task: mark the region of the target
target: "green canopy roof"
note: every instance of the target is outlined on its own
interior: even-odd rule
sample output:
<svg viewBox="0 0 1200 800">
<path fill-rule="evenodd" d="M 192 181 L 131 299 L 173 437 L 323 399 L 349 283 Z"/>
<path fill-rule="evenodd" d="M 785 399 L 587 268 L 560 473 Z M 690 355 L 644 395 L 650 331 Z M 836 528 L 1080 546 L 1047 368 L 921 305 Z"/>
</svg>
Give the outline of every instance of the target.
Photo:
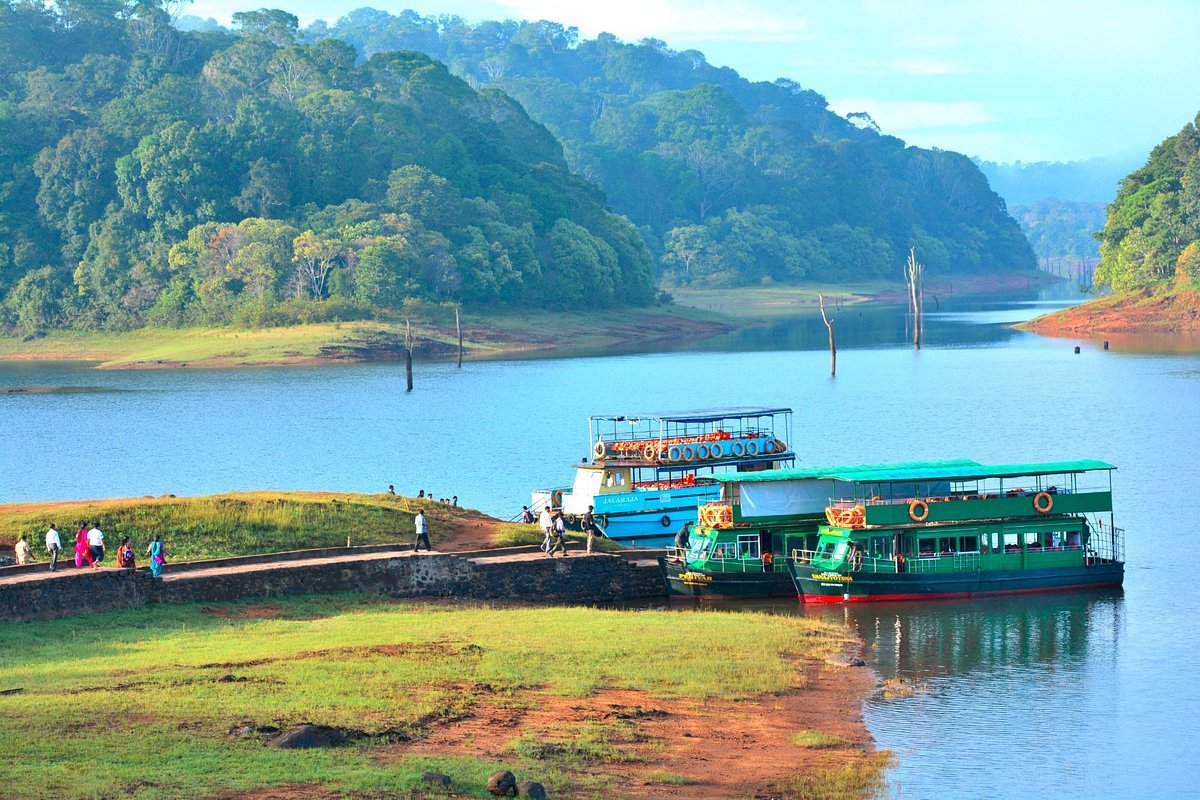
<svg viewBox="0 0 1200 800">
<path fill-rule="evenodd" d="M 850 480 L 844 476 L 854 473 L 892 469 L 936 468 L 941 469 L 972 466 L 978 466 L 978 462 L 968 459 L 951 459 L 940 461 L 920 461 L 879 464 L 784 468 L 751 472 L 717 474 L 712 476 L 716 480 L 724 483 L 827 479 Z"/>
<path fill-rule="evenodd" d="M 836 467 L 780 469 L 749 473 L 733 473 L 714 476 L 717 480 L 728 483 L 823 479 L 862 483 L 884 483 L 942 481 L 960 481 L 990 478 L 1003 478 L 1075 473 L 1097 470 L 1117 469 L 1114 465 L 1096 460 L 1083 460 L 986 465 L 965 459 L 934 461 Z"/>
</svg>

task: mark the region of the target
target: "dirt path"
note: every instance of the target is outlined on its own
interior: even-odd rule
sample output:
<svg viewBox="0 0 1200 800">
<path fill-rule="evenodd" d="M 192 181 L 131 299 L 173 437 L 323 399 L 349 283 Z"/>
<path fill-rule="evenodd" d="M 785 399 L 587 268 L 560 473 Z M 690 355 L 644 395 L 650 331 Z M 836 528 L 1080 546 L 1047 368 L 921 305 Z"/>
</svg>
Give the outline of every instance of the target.
<svg viewBox="0 0 1200 800">
<path fill-rule="evenodd" d="M 793 778 L 851 766 L 878 757 L 861 719 L 861 700 L 874 684 L 874 676 L 865 669 L 810 662 L 796 665 L 809 677 L 806 689 L 742 701 L 658 698 L 641 691 L 608 688 L 588 697 L 567 697 L 533 691 L 495 703 L 481 702 L 469 718 L 439 727 L 417 743 L 388 747 L 379 753 L 381 761 L 395 760 L 409 754 L 470 756 L 511 764 L 514 741 L 521 737 L 554 760 L 556 751 L 563 751 L 564 767 L 584 770 L 589 776 L 608 776 L 612 796 L 626 798 L 745 798 L 778 796 L 780 786 Z M 571 751 L 571 742 L 581 734 L 605 737 L 610 756 L 591 759 Z M 792 738 L 803 731 L 819 731 L 831 738 L 827 748 L 799 746 Z M 585 797 L 594 793 L 582 787 L 566 796 Z"/>
</svg>

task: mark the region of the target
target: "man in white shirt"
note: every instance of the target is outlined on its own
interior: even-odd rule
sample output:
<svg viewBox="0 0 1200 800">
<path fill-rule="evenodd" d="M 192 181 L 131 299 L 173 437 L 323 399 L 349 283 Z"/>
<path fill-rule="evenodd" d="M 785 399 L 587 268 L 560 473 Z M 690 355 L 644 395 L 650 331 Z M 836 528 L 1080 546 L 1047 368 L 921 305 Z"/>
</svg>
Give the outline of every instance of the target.
<svg viewBox="0 0 1200 800">
<path fill-rule="evenodd" d="M 98 567 L 104 556 L 104 539 L 103 534 L 98 528 L 98 523 L 93 523 L 93 525 L 88 531 L 86 535 L 87 543 L 92 556 L 94 570 Z"/>
<path fill-rule="evenodd" d="M 55 571 L 58 558 L 61 551 L 61 539 L 54 523 L 51 523 L 50 527 L 46 534 L 45 540 L 47 549 L 50 554 L 50 571 Z"/>
<path fill-rule="evenodd" d="M 414 526 L 416 534 L 416 540 L 414 546 L 414 552 L 419 552 L 423 543 L 426 550 L 432 550 L 428 536 L 428 528 L 425 516 L 423 510 L 418 512 L 414 520 Z"/>
<path fill-rule="evenodd" d="M 553 520 L 548 502 L 543 508 L 539 517 L 539 524 L 543 532 L 544 537 L 541 549 L 549 554 L 553 532 Z"/>
</svg>

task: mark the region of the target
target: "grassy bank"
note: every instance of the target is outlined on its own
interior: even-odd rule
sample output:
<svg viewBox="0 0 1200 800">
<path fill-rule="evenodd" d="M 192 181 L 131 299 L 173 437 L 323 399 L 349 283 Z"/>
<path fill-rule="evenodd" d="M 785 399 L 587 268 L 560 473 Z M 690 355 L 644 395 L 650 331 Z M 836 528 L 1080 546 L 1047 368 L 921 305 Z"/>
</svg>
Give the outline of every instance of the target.
<svg viewBox="0 0 1200 800">
<path fill-rule="evenodd" d="M 70 360 L 95 361 L 103 368 L 226 367 L 397 360 L 403 359 L 405 328 L 403 320 L 311 324 L 277 328 L 251 329 L 220 327 L 169 329 L 151 328 L 125 332 L 56 331 L 37 338 L 0 337 L 0 360 Z M 700 336 L 720 332 L 728 325 L 716 316 L 685 305 L 573 313 L 554 313 L 525 308 L 519 313 L 463 316 L 464 349 L 468 358 L 492 357 L 515 353 L 555 349 L 592 350 L 682 336 Z M 457 353 L 457 334 L 452 317 L 440 312 L 433 317 L 412 319 L 417 359 L 451 358 Z"/>
<path fill-rule="evenodd" d="M 0 628 L 0 690 L 21 690 L 0 695 L 0 747 L 5 797 L 245 797 L 364 798 L 446 796 L 421 787 L 421 770 L 450 773 L 457 796 L 485 796 L 486 775 L 499 768 L 544 783 L 553 797 L 626 797 L 677 796 L 749 796 L 767 789 L 789 797 L 862 798 L 878 787 L 885 756 L 864 751 L 867 736 L 854 712 L 865 688 L 858 672 L 824 662 L 848 643 L 846 630 L 809 618 L 703 612 L 627 612 L 578 608 L 537 609 L 418 605 L 337 596 L 296 599 L 264 605 L 168 606 Z M 303 723 L 343 729 L 349 743 L 333 749 L 279 750 L 264 745 L 271 731 Z M 694 736 L 705 727 L 752 730 L 756 751 L 769 751 L 773 764 L 765 765 L 743 747 L 731 753 L 726 737 Z M 708 737 L 717 753 L 710 763 L 687 758 Z M 744 781 L 740 794 L 728 791 L 728 776 Z M 797 734 L 826 736 L 816 749 Z"/>
<path fill-rule="evenodd" d="M 43 558 L 41 547 L 48 524 L 57 523 L 65 541 L 85 522 L 98 522 L 112 548 L 128 535 L 142 553 L 153 534 L 162 535 L 173 560 L 188 560 L 311 548 L 366 544 L 408 542 L 414 539 L 413 518 L 417 509 L 426 509 L 433 545 L 439 549 L 494 546 L 530 526 L 500 527 L 498 522 L 475 511 L 399 496 L 310 492 L 241 492 L 199 497 L 153 497 L 72 502 L 0 505 L 0 546 L 10 547 L 22 533 L 33 543 L 36 557 Z"/>
</svg>

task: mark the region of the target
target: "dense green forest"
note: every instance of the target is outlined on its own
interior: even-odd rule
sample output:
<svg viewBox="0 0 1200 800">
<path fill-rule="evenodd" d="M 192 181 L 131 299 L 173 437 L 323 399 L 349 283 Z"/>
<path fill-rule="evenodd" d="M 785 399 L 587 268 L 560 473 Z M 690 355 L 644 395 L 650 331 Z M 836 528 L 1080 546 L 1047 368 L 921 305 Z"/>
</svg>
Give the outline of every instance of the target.
<svg viewBox="0 0 1200 800">
<path fill-rule="evenodd" d="M 562 140 L 571 168 L 603 188 L 613 208 L 636 222 L 669 279 L 727 285 L 776 280 L 899 277 L 907 250 L 913 244 L 931 272 L 1031 269 L 1036 264 L 1023 235 L 974 163 L 958 153 L 907 147 L 897 138 L 880 135 L 865 114 L 845 119 L 829 111 L 824 97 L 788 79 L 751 83 L 732 69 L 714 67 L 697 51 L 674 52 L 657 39 L 625 44 L 609 34 L 581 41 L 575 29 L 548 22 L 484 22 L 473 26 L 456 17 L 424 17 L 408 10 L 396 16 L 373 9 L 357 9 L 330 27 L 318 21 L 305 32 L 311 41 L 330 35 L 353 44 L 365 56 L 398 48 L 427 52 L 476 87 L 499 87 Z"/>
<path fill-rule="evenodd" d="M 419 301 L 489 307 L 573 308 L 651 303 L 659 280 L 702 285 L 896 277 L 911 245 L 932 273 L 1030 268 L 1035 263 L 1029 246 L 976 166 L 960 154 L 914 148 L 878 132 L 865 116 L 838 117 L 821 96 L 789 80 L 755 84 L 691 51 L 674 52 L 655 39 L 627 45 L 608 35 L 586 41 L 556 23 L 483 22 L 359 10 L 331 26 L 321 22 L 301 32 L 293 15 L 268 8 L 234 14 L 234 30 L 177 26 L 161 0 L 0 1 L 0 318 L 26 333 L 57 326 L 110 329 L 220 323 L 258 325 L 375 316 Z"/>
<path fill-rule="evenodd" d="M 1105 204 L 1096 202 L 1080 202 L 1046 198 L 1026 205 L 1014 206 L 1010 209 L 1011 215 L 1018 221 L 1040 263 L 1045 264 L 1056 259 L 1069 259 L 1077 262 L 1093 260 L 1099 256 L 1099 244 L 1095 235 L 1103 227 L 1105 220 Z"/>
<path fill-rule="evenodd" d="M 607 211 L 601 191 L 569 172 L 558 141 L 509 97 L 494 89 L 476 91 L 429 57 L 415 52 L 379 52 L 362 61 L 350 46 L 331 37 L 302 46 L 295 16 L 267 10 L 237 14 L 238 35 L 178 31 L 158 5 L 111 0 L 58 3 L 0 1 L 0 292 L 7 321 L 27 332 L 53 326 L 120 329 L 140 326 L 235 322 L 252 325 L 365 316 L 410 300 L 560 307 L 648 303 L 655 293 L 652 258 L 633 224 Z"/>
<path fill-rule="evenodd" d="M 1122 182 L 1114 202 L 1109 208 L 1101 239 L 1101 261 L 1095 276 L 1096 283 L 1119 291 L 1162 285 L 1172 280 L 1194 289 L 1200 287 L 1200 134 L 1198 118 L 1154 148 L 1144 166 L 1128 175 Z"/>
</svg>

